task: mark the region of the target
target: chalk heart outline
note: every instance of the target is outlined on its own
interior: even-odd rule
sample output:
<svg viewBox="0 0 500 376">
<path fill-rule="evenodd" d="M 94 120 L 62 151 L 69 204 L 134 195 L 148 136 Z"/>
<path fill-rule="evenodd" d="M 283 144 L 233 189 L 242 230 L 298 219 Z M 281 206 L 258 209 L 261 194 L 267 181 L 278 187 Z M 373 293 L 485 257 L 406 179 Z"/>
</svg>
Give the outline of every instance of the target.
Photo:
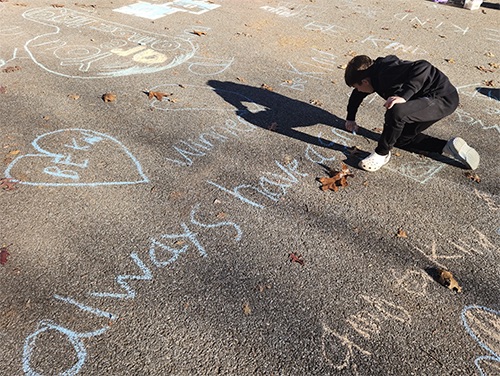
<svg viewBox="0 0 500 376">
<path fill-rule="evenodd" d="M 38 186 L 95 186 L 118 185 L 125 185 L 147 183 L 150 181 L 144 173 L 139 162 L 127 148 L 118 140 L 108 135 L 91 130 L 75 128 L 73 129 L 63 129 L 47 133 L 37 137 L 32 143 L 32 146 L 40 153 L 36 154 L 30 154 L 20 155 L 10 163 L 5 171 L 4 176 L 12 179 L 16 181 L 20 184 Z M 43 148 L 39 146 L 39 142 L 45 138 L 62 133 L 66 136 L 72 135 L 70 132 L 76 132 L 79 139 L 84 135 L 88 140 L 91 136 L 96 137 L 93 142 L 96 143 L 105 141 L 110 141 L 117 149 L 129 157 L 136 170 L 131 172 L 138 175 L 139 179 L 132 181 L 121 181 L 117 180 L 107 181 L 89 181 L 67 182 L 49 182 L 20 180 L 11 175 L 11 171 L 16 164 L 25 158 L 50 158 L 51 162 L 58 164 L 73 153 L 55 153 Z M 89 159 L 92 159 L 92 153 L 90 150 Z M 59 179 L 65 179 L 60 176 Z"/>
</svg>

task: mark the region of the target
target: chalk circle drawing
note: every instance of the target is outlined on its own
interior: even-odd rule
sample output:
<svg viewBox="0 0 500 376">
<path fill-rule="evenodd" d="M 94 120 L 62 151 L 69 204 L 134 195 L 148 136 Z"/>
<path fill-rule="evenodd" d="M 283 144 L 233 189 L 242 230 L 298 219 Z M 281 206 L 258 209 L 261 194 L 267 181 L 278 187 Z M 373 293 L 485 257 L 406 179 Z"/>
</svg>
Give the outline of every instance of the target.
<svg viewBox="0 0 500 376">
<path fill-rule="evenodd" d="M 28 20 L 52 27 L 53 31 L 40 35 L 26 42 L 24 48 L 35 63 L 45 70 L 58 75 L 74 78 L 93 78 L 116 77 L 157 72 L 175 67 L 187 61 L 194 56 L 196 49 L 195 45 L 187 39 L 169 36 L 143 31 L 116 23 L 105 21 L 90 15 L 65 8 L 34 8 L 23 13 L 23 17 Z"/>
<path fill-rule="evenodd" d="M 213 88 L 205 86 L 193 85 L 184 85 L 181 87 L 177 84 L 162 84 L 154 87 L 148 90 L 156 92 L 162 92 L 171 95 L 160 101 L 153 99 L 151 106 L 158 110 L 167 111 L 216 111 L 246 113 L 255 113 L 263 111 L 271 111 L 271 110 L 254 102 L 253 100 L 240 93 Z M 223 98 L 233 98 L 233 104 L 229 103 Z M 220 95 L 212 95 L 217 92 Z"/>
<path fill-rule="evenodd" d="M 474 363 L 482 376 L 499 374 L 500 368 L 500 312 L 486 307 L 480 306 L 472 305 L 464 308 L 461 314 L 462 321 L 465 328 L 468 333 L 488 354 L 477 358 Z"/>
<path fill-rule="evenodd" d="M 38 153 L 21 155 L 12 161 L 7 168 L 4 175 L 8 178 L 18 180 L 20 184 L 40 186 L 83 186 L 120 185 L 145 183 L 149 181 L 142 171 L 141 165 L 125 146 L 116 139 L 105 134 L 90 130 L 80 129 L 63 129 L 38 136 L 31 144 Z"/>
<path fill-rule="evenodd" d="M 199 15 L 219 7 L 219 4 L 215 4 L 211 1 L 199 0 L 174 0 L 174 1 L 161 4 L 153 4 L 141 1 L 134 4 L 121 7 L 113 10 L 116 12 L 154 20 L 179 12 L 187 12 L 191 14 Z"/>
</svg>

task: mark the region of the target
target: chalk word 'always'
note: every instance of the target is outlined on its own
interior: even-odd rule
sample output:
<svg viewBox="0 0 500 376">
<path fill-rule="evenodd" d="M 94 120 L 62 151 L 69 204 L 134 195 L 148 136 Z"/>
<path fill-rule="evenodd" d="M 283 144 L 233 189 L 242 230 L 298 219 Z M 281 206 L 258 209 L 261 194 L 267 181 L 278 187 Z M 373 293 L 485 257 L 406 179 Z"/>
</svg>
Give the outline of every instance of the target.
<svg viewBox="0 0 500 376">
<path fill-rule="evenodd" d="M 108 135 L 90 130 L 80 129 L 64 129 L 40 135 L 31 144 L 38 153 L 32 154 L 20 155 L 10 163 L 5 172 L 6 177 L 18 180 L 20 184 L 43 186 L 84 186 L 117 185 L 145 183 L 149 181 L 142 171 L 141 165 L 125 146 L 116 139 Z"/>
<path fill-rule="evenodd" d="M 360 42 L 364 43 L 371 42 L 374 47 L 378 48 L 382 47 L 384 49 L 389 50 L 400 51 L 416 55 L 428 55 L 428 52 L 418 46 L 408 46 L 403 44 L 399 42 L 388 39 L 384 39 L 378 38 L 375 36 L 371 35 Z"/>
<path fill-rule="evenodd" d="M 121 7 L 113 10 L 116 12 L 154 20 L 179 12 L 186 12 L 192 14 L 199 15 L 219 7 L 221 5 L 210 3 L 212 2 L 201 0 L 174 0 L 174 1 L 161 4 L 153 4 L 142 1 L 138 3 Z"/>
<path fill-rule="evenodd" d="M 153 73 L 174 67 L 187 61 L 194 56 L 196 49 L 192 42 L 183 38 L 167 36 L 138 30 L 130 27 L 99 19 L 88 14 L 78 12 L 65 8 L 34 8 L 23 13 L 23 18 L 54 28 L 54 31 L 38 36 L 26 42 L 25 49 L 34 62 L 42 68 L 52 73 L 66 77 L 79 78 L 95 78 L 124 76 L 136 74 Z M 81 32 L 74 32 L 75 28 Z M 91 37 L 93 42 L 88 42 Z"/>
<path fill-rule="evenodd" d="M 55 299 L 75 306 L 80 310 L 108 320 L 108 324 L 96 330 L 88 332 L 80 332 L 66 327 L 49 320 L 42 320 L 37 324 L 37 329 L 26 337 L 23 352 L 23 370 L 27 376 L 41 376 L 33 367 L 34 353 L 41 357 L 42 349 L 37 348 L 37 341 L 40 337 L 49 332 L 57 332 L 60 336 L 52 338 L 64 338 L 76 354 L 76 362 L 58 375 L 73 376 L 79 373 L 86 361 L 87 353 L 84 340 L 101 335 L 111 328 L 111 322 L 118 320 L 118 315 L 89 306 L 77 301 L 73 298 L 54 295 Z M 202 229 L 215 230 L 220 234 L 220 228 L 228 227 L 235 232 L 234 241 L 239 242 L 242 236 L 242 231 L 236 223 L 227 221 L 214 223 L 202 223 L 195 217 L 200 205 L 195 205 L 190 214 L 190 225 L 181 222 L 182 233 L 170 234 L 164 234 L 158 237 L 150 239 L 149 259 L 156 268 L 163 268 L 169 266 L 178 260 L 179 256 L 185 253 L 192 247 L 203 257 L 207 256 L 207 252 L 199 239 L 199 233 L 191 230 L 192 226 Z M 124 292 L 117 293 L 113 292 L 92 292 L 87 295 L 97 298 L 132 299 L 136 298 L 136 291 L 129 283 L 133 281 L 149 281 L 154 279 L 153 271 L 141 258 L 135 251 L 129 255 L 140 270 L 142 274 L 127 274 L 116 276 L 116 282 Z M 174 240 L 181 240 L 183 245 L 179 248 L 173 247 Z M 51 345 L 46 341 L 40 341 L 46 345 Z M 53 351 L 49 347 L 47 351 Z"/>
<path fill-rule="evenodd" d="M 472 305 L 464 308 L 461 314 L 462 322 L 468 334 L 485 350 L 490 354 L 478 357 L 474 362 L 481 375 L 482 376 L 492 375 L 500 373 L 500 312 L 486 307 Z"/>
<path fill-rule="evenodd" d="M 385 299 L 371 297 L 363 294 L 361 298 L 371 306 L 364 309 L 349 317 L 345 320 L 347 325 L 359 335 L 365 339 L 370 339 L 374 335 L 378 335 L 382 330 L 382 324 L 387 321 L 398 322 L 404 324 L 411 323 L 411 317 L 408 311 L 401 307 Z M 333 368 L 340 371 L 349 368 L 357 375 L 358 373 L 356 361 L 356 357 L 363 356 L 367 357 L 373 355 L 369 351 L 363 348 L 352 340 L 346 332 L 340 334 L 336 332 L 323 322 L 322 348 L 324 357 Z M 333 361 L 329 353 L 338 353 L 340 349 L 345 352 L 345 357 L 337 363 Z"/>
</svg>

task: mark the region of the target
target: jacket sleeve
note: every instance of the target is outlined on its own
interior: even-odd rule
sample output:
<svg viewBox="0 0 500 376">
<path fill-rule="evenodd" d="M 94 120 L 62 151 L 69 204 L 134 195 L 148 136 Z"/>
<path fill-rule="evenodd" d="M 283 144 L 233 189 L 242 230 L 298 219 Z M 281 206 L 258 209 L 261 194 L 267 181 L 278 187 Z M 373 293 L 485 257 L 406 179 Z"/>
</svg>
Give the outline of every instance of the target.
<svg viewBox="0 0 500 376">
<path fill-rule="evenodd" d="M 369 93 L 364 93 L 354 89 L 351 94 L 348 102 L 347 111 L 347 115 L 346 120 L 350 120 L 354 121 L 356 116 L 357 111 L 359 107 L 364 99 L 368 94 Z"/>
<path fill-rule="evenodd" d="M 414 95 L 420 91 L 433 75 L 433 71 L 435 68 L 428 62 L 424 60 L 421 60 L 413 62 L 412 66 L 408 72 L 407 78 L 403 85 L 393 94 L 403 98 L 407 101 L 411 99 Z"/>
</svg>

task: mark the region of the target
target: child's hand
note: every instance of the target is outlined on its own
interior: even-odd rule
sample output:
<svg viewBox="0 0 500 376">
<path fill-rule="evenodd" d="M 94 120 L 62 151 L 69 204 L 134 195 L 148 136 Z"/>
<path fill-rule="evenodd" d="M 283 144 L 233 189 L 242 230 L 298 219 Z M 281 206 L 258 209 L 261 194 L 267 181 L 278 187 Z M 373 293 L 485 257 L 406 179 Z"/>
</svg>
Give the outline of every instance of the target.
<svg viewBox="0 0 500 376">
<path fill-rule="evenodd" d="M 355 134 L 359 129 L 359 127 L 355 121 L 347 120 L 346 119 L 345 125 L 345 129 Z"/>
<path fill-rule="evenodd" d="M 392 96 L 388 98 L 385 103 L 384 106 L 386 109 L 391 109 L 395 104 L 406 103 L 406 101 L 404 98 L 396 96 Z"/>
</svg>

